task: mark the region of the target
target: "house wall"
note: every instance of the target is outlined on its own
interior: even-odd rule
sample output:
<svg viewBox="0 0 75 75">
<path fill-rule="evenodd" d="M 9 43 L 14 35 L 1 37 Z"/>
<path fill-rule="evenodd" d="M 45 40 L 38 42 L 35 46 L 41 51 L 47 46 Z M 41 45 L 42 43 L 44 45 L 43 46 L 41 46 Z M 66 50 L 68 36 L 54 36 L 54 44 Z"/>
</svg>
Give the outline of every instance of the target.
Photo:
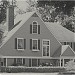
<svg viewBox="0 0 75 75">
<path fill-rule="evenodd" d="M 49 39 L 50 41 L 50 56 L 52 56 L 56 50 L 60 47 L 60 52 L 61 50 L 61 45 L 56 39 L 53 35 L 47 28 L 46 26 L 39 17 L 30 17 L 16 32 L 6 43 L 6 45 L 5 43 L 1 49 L 0 48 L 0 53 L 4 55 L 5 56 L 25 56 L 30 57 L 28 56 L 33 57 L 42 57 L 42 39 Z M 20 51 L 22 50 L 19 51 L 15 49 L 15 38 L 25 38 L 26 40 L 26 49 L 23 51 L 24 50 Z M 40 51 L 36 52 L 34 52 L 31 50 L 30 49 L 30 39 L 40 39 L 40 48 L 41 46 Z M 40 34 L 30 34 L 30 23 L 31 25 L 33 21 L 37 21 L 40 26 Z"/>
</svg>

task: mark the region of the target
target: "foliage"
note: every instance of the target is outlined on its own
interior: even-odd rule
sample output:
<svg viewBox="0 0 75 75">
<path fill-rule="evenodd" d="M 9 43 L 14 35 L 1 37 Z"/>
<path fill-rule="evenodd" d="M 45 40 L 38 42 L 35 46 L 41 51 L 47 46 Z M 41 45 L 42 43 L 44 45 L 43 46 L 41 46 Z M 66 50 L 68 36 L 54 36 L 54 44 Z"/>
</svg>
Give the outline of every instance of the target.
<svg viewBox="0 0 75 75">
<path fill-rule="evenodd" d="M 28 12 L 34 11 L 36 8 L 36 1 L 34 0 L 28 0 L 26 1 L 28 5 L 28 6 L 26 10 Z"/>
<path fill-rule="evenodd" d="M 71 70 L 75 70 L 75 62 L 72 60 L 68 62 L 66 66 L 66 70 L 69 70 L 67 71 Z"/>
<path fill-rule="evenodd" d="M 71 19 L 74 18 L 75 16 L 72 15 L 74 15 L 75 15 L 75 8 L 74 10 L 75 5 L 75 1 L 66 1 L 68 0 L 64 1 L 62 1 L 56 0 L 58 1 L 50 0 L 45 1 L 47 0 L 40 0 L 42 1 L 38 0 L 37 2 L 37 6 L 38 10 L 41 15 L 42 19 L 46 22 L 58 22 L 62 24 L 60 25 L 62 25 L 71 31 L 74 32 L 74 27 L 75 21 L 74 23 L 75 19 Z M 70 19 L 71 16 L 73 16 L 72 18 Z"/>
</svg>

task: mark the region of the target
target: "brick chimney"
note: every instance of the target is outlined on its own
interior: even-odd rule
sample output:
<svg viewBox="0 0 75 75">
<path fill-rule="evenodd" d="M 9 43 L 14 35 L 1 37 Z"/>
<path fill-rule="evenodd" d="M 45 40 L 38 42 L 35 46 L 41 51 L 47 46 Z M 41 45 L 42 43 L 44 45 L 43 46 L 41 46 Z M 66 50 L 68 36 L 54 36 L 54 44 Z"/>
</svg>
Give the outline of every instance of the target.
<svg viewBox="0 0 75 75">
<path fill-rule="evenodd" d="M 11 5 L 9 7 L 8 5 L 7 12 L 7 30 L 10 31 L 11 31 L 14 25 L 14 7 L 15 6 Z"/>
</svg>

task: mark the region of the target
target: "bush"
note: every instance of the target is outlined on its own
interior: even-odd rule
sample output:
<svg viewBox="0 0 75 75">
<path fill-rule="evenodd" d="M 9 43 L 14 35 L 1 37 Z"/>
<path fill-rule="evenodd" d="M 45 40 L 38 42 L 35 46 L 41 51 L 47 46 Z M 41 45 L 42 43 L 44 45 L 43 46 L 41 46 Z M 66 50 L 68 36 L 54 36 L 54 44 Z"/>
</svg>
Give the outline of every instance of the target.
<svg viewBox="0 0 75 75">
<path fill-rule="evenodd" d="M 45 73 L 56 72 L 62 72 L 66 70 L 63 68 L 40 68 L 42 67 L 35 68 L 37 67 L 33 68 L 23 67 L 2 67 L 1 69 L 1 73 L 2 72 L 14 73 L 23 72 L 32 72 L 36 73 L 34 72 L 38 73 L 37 72 L 41 73 Z"/>
</svg>

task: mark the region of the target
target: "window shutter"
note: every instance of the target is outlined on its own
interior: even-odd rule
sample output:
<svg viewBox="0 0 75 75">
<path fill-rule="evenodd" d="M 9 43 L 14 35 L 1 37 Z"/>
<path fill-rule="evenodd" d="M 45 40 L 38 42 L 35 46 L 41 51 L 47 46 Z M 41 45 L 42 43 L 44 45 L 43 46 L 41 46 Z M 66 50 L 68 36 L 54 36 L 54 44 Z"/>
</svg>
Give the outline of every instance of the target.
<svg viewBox="0 0 75 75">
<path fill-rule="evenodd" d="M 24 49 L 26 49 L 26 39 L 24 39 Z"/>
<path fill-rule="evenodd" d="M 23 58 L 23 65 L 25 65 L 25 58 Z"/>
<path fill-rule="evenodd" d="M 38 40 L 38 50 L 40 50 L 40 40 Z"/>
<path fill-rule="evenodd" d="M 38 34 L 40 34 L 40 25 L 38 25 Z"/>
<path fill-rule="evenodd" d="M 16 58 L 14 58 L 14 62 L 16 65 Z"/>
<path fill-rule="evenodd" d="M 30 24 L 30 34 L 32 34 L 32 24 Z"/>
<path fill-rule="evenodd" d="M 15 49 L 17 49 L 17 38 L 15 38 Z"/>
<path fill-rule="evenodd" d="M 30 39 L 30 50 L 32 50 L 32 39 Z"/>
</svg>

